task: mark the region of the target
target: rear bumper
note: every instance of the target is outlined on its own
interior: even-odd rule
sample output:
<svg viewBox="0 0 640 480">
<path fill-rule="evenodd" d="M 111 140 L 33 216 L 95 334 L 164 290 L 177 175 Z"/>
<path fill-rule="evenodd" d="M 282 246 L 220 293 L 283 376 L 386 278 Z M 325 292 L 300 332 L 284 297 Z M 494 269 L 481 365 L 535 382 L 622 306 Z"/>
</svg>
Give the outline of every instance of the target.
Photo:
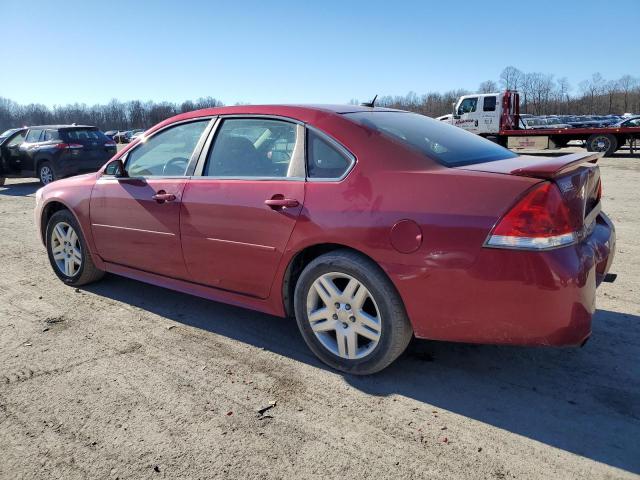
<svg viewBox="0 0 640 480">
<path fill-rule="evenodd" d="M 609 271 L 615 252 L 615 229 L 606 214 L 599 214 L 596 226 L 590 235 L 577 244 L 545 252 L 538 252 L 482 248 L 477 256 L 470 257 L 467 252 L 449 252 L 440 259 L 430 258 L 428 266 L 384 265 L 402 296 L 417 337 L 440 340 L 476 343 L 524 345 L 580 345 L 591 335 L 591 321 L 595 308 L 596 289 Z"/>
</svg>

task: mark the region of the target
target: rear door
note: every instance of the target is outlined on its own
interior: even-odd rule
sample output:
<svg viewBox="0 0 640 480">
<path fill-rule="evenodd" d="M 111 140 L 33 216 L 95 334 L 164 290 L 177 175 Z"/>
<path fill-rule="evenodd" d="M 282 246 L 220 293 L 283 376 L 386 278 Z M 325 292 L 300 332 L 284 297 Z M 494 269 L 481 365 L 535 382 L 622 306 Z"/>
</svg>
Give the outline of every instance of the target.
<svg viewBox="0 0 640 480">
<path fill-rule="evenodd" d="M 195 175 L 188 181 L 183 197 L 181 219 L 181 232 L 184 257 L 191 281 L 260 298 L 268 297 L 275 274 L 292 231 L 303 207 L 305 190 L 304 147 L 304 127 L 294 122 L 264 117 L 249 118 L 228 118 L 220 121 L 211 137 L 208 153 L 201 160 L 201 164 Z"/>
<path fill-rule="evenodd" d="M 99 129 L 91 127 L 80 127 L 78 128 L 61 129 L 60 132 L 63 141 L 68 144 L 73 156 L 74 161 L 78 162 L 78 172 L 87 172 L 96 171 L 110 159 L 116 152 L 116 147 L 113 141 L 106 137 Z"/>
<path fill-rule="evenodd" d="M 489 134 L 494 133 L 498 133 L 499 129 L 499 118 L 498 111 L 497 96 L 493 95 L 481 97 L 482 105 L 477 108 L 481 108 L 480 117 L 478 128 L 478 133 L 482 134 L 484 133 Z"/>
</svg>

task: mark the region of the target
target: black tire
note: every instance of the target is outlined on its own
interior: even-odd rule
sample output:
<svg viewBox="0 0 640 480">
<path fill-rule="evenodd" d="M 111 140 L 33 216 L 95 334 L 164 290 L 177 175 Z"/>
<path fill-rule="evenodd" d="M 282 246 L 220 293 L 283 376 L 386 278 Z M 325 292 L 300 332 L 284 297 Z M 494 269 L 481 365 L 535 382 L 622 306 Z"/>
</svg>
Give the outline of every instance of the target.
<svg viewBox="0 0 640 480">
<path fill-rule="evenodd" d="M 54 170 L 49 161 L 42 161 L 38 166 L 37 172 L 39 181 L 42 185 L 46 185 L 56 180 L 57 178 Z"/>
<path fill-rule="evenodd" d="M 350 374 L 365 375 L 377 372 L 385 368 L 403 353 L 412 337 L 413 331 L 401 299 L 394 286 L 380 267 L 372 261 L 357 253 L 349 250 L 336 250 L 320 256 L 309 263 L 302 272 L 297 282 L 294 297 L 295 316 L 302 336 L 309 347 L 318 358 L 331 367 Z M 342 358 L 325 347 L 315 334 L 308 319 L 307 308 L 307 297 L 314 282 L 323 275 L 331 272 L 343 273 L 355 279 L 367 289 L 374 300 L 380 315 L 380 334 L 377 346 L 363 358 L 355 359 Z"/>
<path fill-rule="evenodd" d="M 4 186 L 6 181 L 6 178 L 4 177 L 0 177 L 0 186 Z"/>
<path fill-rule="evenodd" d="M 615 136 L 610 134 L 596 134 L 591 135 L 586 142 L 586 147 L 588 151 L 593 152 L 604 152 L 605 157 L 611 156 L 618 148 L 618 144 L 617 140 Z"/>
<path fill-rule="evenodd" d="M 60 210 L 53 214 L 49 220 L 46 229 L 46 246 L 49 260 L 54 271 L 58 277 L 65 283 L 72 286 L 79 286 L 94 282 L 102 278 L 105 272 L 96 267 L 87 246 L 81 230 L 74 216 L 67 210 Z M 61 223 L 71 226 L 77 235 L 80 243 L 81 264 L 77 271 L 72 275 L 67 275 L 60 270 L 54 258 L 52 237 L 54 228 Z"/>
</svg>

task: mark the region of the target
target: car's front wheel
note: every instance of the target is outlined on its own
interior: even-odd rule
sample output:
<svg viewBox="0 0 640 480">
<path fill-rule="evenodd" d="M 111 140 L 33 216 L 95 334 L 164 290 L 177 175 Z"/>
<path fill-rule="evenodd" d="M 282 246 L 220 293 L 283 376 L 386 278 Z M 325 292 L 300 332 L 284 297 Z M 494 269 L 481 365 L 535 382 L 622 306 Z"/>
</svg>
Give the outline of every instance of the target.
<svg viewBox="0 0 640 480">
<path fill-rule="evenodd" d="M 85 240 L 74 216 L 67 210 L 60 210 L 52 215 L 48 222 L 46 232 L 46 245 L 50 262 L 55 273 L 64 283 L 75 286 L 79 286 L 99 280 L 105 273 L 96 267 L 87 248 Z"/>
<path fill-rule="evenodd" d="M 370 374 L 382 370 L 391 363 L 405 350 L 413 333 L 402 302 L 394 286 L 379 267 L 367 258 L 349 250 L 338 250 L 318 257 L 308 264 L 301 274 L 296 285 L 294 302 L 297 322 L 303 337 L 308 346 L 323 362 L 336 369 L 353 374 Z"/>
</svg>

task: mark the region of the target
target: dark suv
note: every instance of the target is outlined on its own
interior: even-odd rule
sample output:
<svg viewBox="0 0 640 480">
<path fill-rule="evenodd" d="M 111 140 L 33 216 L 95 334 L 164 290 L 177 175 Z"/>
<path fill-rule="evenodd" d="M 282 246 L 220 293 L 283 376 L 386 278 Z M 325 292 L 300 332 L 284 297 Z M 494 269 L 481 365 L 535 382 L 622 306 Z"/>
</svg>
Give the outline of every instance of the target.
<svg viewBox="0 0 640 480">
<path fill-rule="evenodd" d="M 36 126 L 8 131 L 0 136 L 0 185 L 6 176 L 36 176 L 42 184 L 47 184 L 57 179 L 81 173 L 96 171 L 117 152 L 116 143 L 108 138 L 98 128 L 90 126 L 62 125 L 51 125 L 47 126 Z"/>
</svg>

